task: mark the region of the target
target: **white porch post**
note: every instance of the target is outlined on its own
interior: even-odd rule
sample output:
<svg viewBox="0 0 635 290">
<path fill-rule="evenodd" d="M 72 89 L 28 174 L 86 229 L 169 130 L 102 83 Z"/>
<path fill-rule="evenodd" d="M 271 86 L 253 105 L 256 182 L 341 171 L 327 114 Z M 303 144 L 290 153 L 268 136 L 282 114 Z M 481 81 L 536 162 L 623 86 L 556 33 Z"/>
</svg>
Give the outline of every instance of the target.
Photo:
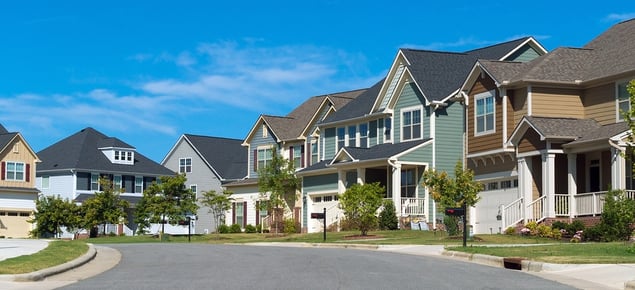
<svg viewBox="0 0 635 290">
<path fill-rule="evenodd" d="M 575 198 L 577 193 L 577 154 L 571 153 L 567 154 L 568 162 L 568 177 L 567 175 L 568 183 L 568 195 L 569 199 L 568 203 L 569 209 L 569 217 L 574 218 L 577 214 L 577 209 L 576 202 Z"/>
<path fill-rule="evenodd" d="M 364 168 L 357 168 L 357 183 L 360 184 L 365 184 L 365 175 L 366 169 Z"/>
<path fill-rule="evenodd" d="M 532 185 L 532 177 L 531 172 L 529 168 L 531 165 L 531 159 L 524 157 L 522 158 L 518 158 L 518 170 L 519 186 L 519 190 L 520 196 L 524 199 L 522 204 L 523 208 L 523 223 L 526 223 L 528 219 L 532 219 L 533 217 L 532 211 L 528 210 L 527 206 L 531 202 L 533 198 Z"/>
<path fill-rule="evenodd" d="M 346 172 L 340 169 L 338 171 L 338 193 L 341 194 L 345 192 L 346 190 L 346 183 L 345 185 L 346 179 Z"/>
<path fill-rule="evenodd" d="M 551 153 L 542 153 L 542 177 L 543 179 L 542 184 L 543 194 L 547 195 L 546 202 L 546 216 L 551 218 L 555 217 L 555 154 Z"/>
<path fill-rule="evenodd" d="M 622 155 L 622 151 L 616 148 L 612 147 L 611 150 L 611 189 L 626 189 L 625 175 L 626 177 L 626 162 Z"/>
<path fill-rule="evenodd" d="M 401 164 L 396 162 L 393 166 L 392 171 L 392 198 L 395 205 L 395 208 L 398 215 L 400 217 L 402 216 L 401 201 Z"/>
</svg>

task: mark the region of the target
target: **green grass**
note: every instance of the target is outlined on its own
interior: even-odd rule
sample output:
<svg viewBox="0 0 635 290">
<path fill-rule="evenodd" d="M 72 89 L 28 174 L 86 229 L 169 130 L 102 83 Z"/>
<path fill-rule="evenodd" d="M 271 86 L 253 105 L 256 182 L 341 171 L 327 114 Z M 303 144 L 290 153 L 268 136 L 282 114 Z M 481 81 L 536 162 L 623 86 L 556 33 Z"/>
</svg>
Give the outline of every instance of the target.
<svg viewBox="0 0 635 290">
<path fill-rule="evenodd" d="M 635 263 L 635 245 L 622 242 L 616 242 L 612 243 L 566 243 L 550 245 L 515 246 L 509 247 L 489 247 L 477 246 L 462 248 L 464 247 L 449 247 L 448 250 L 482 254 L 504 257 L 519 257 L 535 261 L 554 263 L 574 264 Z"/>
<path fill-rule="evenodd" d="M 84 254 L 88 251 L 88 245 L 83 241 L 52 241 L 46 248 L 34 254 L 16 257 L 0 261 L 0 274 L 16 274 L 29 273 L 54 266 L 59 265 L 77 258 Z"/>
</svg>

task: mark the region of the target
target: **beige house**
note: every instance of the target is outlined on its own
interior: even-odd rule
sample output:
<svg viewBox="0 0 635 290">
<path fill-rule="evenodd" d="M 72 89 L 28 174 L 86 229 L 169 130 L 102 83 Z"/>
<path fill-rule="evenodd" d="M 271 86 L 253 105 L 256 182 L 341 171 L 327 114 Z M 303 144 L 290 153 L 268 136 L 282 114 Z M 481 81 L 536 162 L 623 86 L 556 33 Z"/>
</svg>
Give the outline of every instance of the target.
<svg viewBox="0 0 635 290">
<path fill-rule="evenodd" d="M 475 233 L 497 232 L 521 222 L 566 218 L 594 217 L 602 213 L 603 196 L 609 188 L 624 189 L 635 199 L 632 162 L 624 157 L 630 131 L 620 112 L 630 107 L 626 84 L 635 77 L 635 20 L 629 20 L 615 25 L 581 48 L 560 48 L 527 63 L 478 60 L 460 92 L 466 106 L 466 165 L 474 170 L 476 179 L 482 182 L 485 188 L 481 195 L 482 199 L 473 210 L 472 224 Z"/>
<path fill-rule="evenodd" d="M 39 191 L 35 187 L 35 178 L 36 164 L 39 160 L 35 153 L 20 134 L 15 132 L 10 133 L 0 124 L 0 237 L 10 238 L 19 238 L 28 237 L 33 225 L 27 221 L 32 218 L 35 208 L 35 201 L 37 200 Z"/>
</svg>

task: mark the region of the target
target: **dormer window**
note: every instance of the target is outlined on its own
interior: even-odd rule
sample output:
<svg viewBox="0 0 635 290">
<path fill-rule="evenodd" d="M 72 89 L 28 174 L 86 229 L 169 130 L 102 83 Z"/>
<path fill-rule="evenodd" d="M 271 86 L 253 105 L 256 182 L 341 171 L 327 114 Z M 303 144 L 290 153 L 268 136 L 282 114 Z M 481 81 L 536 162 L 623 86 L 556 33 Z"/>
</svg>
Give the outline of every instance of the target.
<svg viewBox="0 0 635 290">
<path fill-rule="evenodd" d="M 130 164 L 130 165 L 134 164 L 134 153 L 133 151 L 125 150 L 118 150 L 116 149 L 111 151 L 112 153 L 111 157 L 112 156 L 111 160 L 113 163 L 122 164 Z"/>
</svg>

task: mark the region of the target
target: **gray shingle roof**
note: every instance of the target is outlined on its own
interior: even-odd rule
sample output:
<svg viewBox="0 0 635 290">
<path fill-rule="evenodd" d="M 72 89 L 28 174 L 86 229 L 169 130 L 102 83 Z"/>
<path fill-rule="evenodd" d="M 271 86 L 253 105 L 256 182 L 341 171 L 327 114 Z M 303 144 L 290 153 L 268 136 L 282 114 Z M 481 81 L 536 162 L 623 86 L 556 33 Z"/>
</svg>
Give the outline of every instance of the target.
<svg viewBox="0 0 635 290">
<path fill-rule="evenodd" d="M 1 124 L 0 125 L 0 134 L 4 134 L 8 133 L 8 132 L 5 127 Z"/>
<path fill-rule="evenodd" d="M 373 105 L 380 91 L 385 79 L 382 79 L 364 92 L 337 111 L 325 119 L 322 123 L 327 123 L 336 122 L 360 116 L 363 116 L 371 111 Z"/>
<path fill-rule="evenodd" d="M 2 133 L 4 134 L 0 134 L 0 150 L 4 149 L 15 137 L 18 133 Z"/>
<path fill-rule="evenodd" d="M 593 130 L 590 130 L 578 139 L 574 141 L 567 144 L 568 145 L 574 145 L 586 142 L 605 140 L 607 140 L 612 137 L 620 134 L 629 130 L 628 124 L 625 122 L 616 123 L 602 126 Z"/>
<path fill-rule="evenodd" d="M 221 179 L 237 179 L 244 178 L 247 174 L 247 148 L 241 145 L 243 140 L 216 137 L 195 135 L 189 134 L 183 134 L 200 154 L 203 159 L 214 168 L 215 171 L 219 174 Z"/>
<path fill-rule="evenodd" d="M 134 148 L 119 139 L 113 137 L 109 137 L 99 132 L 92 128 L 88 127 L 48 147 L 37 153 L 38 157 L 43 161 L 38 165 L 37 171 L 58 171 L 74 169 L 91 170 L 102 172 L 109 172 L 132 173 L 158 175 L 174 175 L 175 173 L 161 165 L 151 160 L 138 152 L 134 152 L 134 165 L 117 164 L 113 164 L 98 148 L 106 147 L 103 145 L 115 144 L 119 147 L 128 148 Z"/>
<path fill-rule="evenodd" d="M 523 37 L 518 39 L 496 44 L 482 48 L 466 51 L 465 53 L 472 55 L 480 59 L 484 59 L 499 60 L 503 57 L 510 53 L 512 50 L 516 48 L 524 42 L 528 40 L 531 37 Z"/>
<path fill-rule="evenodd" d="M 235 186 L 250 186 L 257 185 L 258 183 L 258 178 L 247 178 L 245 179 L 234 181 L 224 184 L 224 186 L 230 187 Z"/>
<path fill-rule="evenodd" d="M 590 119 L 558 118 L 529 116 L 525 116 L 528 122 L 533 125 L 540 134 L 546 138 L 564 138 L 574 140 L 584 136 L 590 132 L 597 130 L 602 126 L 594 120 Z"/>
</svg>

